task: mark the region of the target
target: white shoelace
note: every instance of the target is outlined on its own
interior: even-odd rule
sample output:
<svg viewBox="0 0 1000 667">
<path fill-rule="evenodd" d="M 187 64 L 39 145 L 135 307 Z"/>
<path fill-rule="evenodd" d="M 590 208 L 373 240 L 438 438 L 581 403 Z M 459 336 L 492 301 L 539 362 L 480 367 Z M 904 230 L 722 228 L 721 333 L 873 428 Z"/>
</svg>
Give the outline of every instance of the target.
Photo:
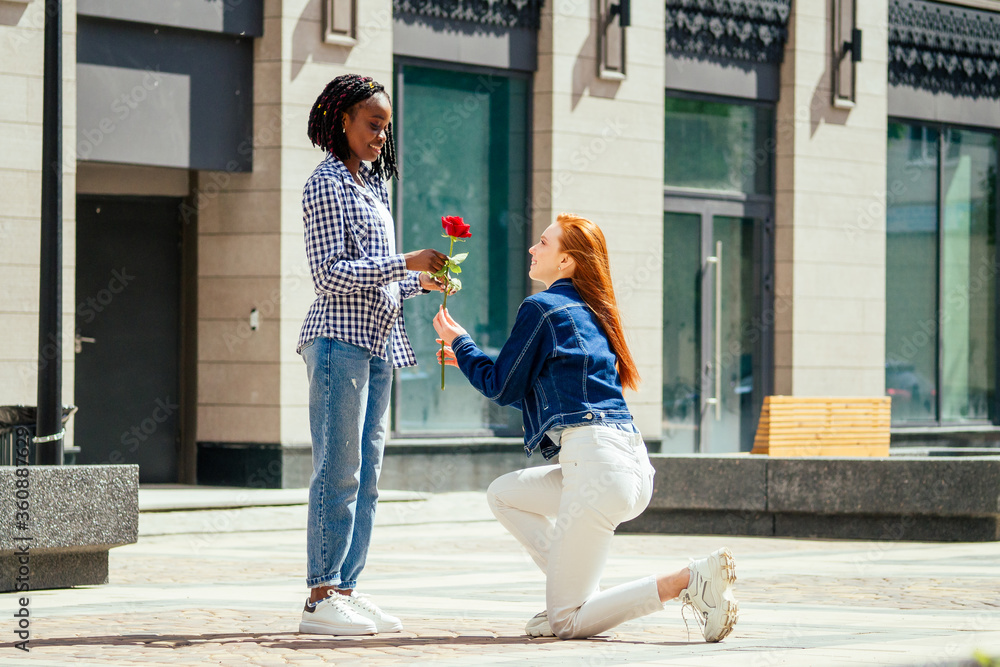
<svg viewBox="0 0 1000 667">
<path fill-rule="evenodd" d="M 309 603 L 309 607 L 315 610 L 320 604 L 325 602 L 334 606 L 337 610 L 346 615 L 359 615 L 348 603 L 344 596 L 339 594 L 335 594 L 322 599 L 314 603 L 310 601 Z"/>
<path fill-rule="evenodd" d="M 379 617 L 385 616 L 384 612 L 364 596 L 356 593 L 350 596 L 345 596 L 367 612 Z"/>
<path fill-rule="evenodd" d="M 700 613 L 690 600 L 690 596 L 685 596 L 686 598 L 682 603 L 682 620 L 684 621 L 687 634 L 687 641 L 690 642 L 690 631 L 687 618 L 686 617 L 686 611 L 689 607 L 694 610 L 695 618 L 702 631 L 703 637 L 707 623 Z"/>
<path fill-rule="evenodd" d="M 707 621 L 703 617 L 700 611 L 693 604 L 689 590 L 693 582 L 697 586 L 697 582 L 692 581 L 696 576 L 701 577 L 692 566 L 696 560 L 689 558 L 688 566 L 691 570 L 690 578 L 687 586 L 681 593 L 682 606 L 681 611 L 687 634 L 687 639 L 690 643 L 690 631 L 686 615 L 686 610 L 690 607 L 694 612 L 695 618 L 704 636 L 705 629 L 707 625 Z"/>
</svg>

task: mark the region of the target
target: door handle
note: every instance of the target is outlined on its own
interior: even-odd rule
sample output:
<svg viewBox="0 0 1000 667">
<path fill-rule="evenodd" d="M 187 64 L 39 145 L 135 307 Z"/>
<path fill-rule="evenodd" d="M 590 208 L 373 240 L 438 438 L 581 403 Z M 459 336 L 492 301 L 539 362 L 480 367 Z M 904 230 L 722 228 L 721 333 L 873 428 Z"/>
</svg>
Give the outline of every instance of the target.
<svg viewBox="0 0 1000 667">
<path fill-rule="evenodd" d="M 96 343 L 96 339 L 89 337 L 83 337 L 78 332 L 75 336 L 75 353 L 80 354 L 83 349 L 83 343 L 94 344 Z"/>
<path fill-rule="evenodd" d="M 715 417 L 716 421 L 721 421 L 721 343 L 722 337 L 721 333 L 722 259 L 722 241 L 716 240 L 715 256 L 708 257 L 705 261 L 715 266 L 715 287 L 714 352 L 712 367 L 714 375 L 714 396 L 706 400 L 706 404 L 714 406 Z"/>
</svg>

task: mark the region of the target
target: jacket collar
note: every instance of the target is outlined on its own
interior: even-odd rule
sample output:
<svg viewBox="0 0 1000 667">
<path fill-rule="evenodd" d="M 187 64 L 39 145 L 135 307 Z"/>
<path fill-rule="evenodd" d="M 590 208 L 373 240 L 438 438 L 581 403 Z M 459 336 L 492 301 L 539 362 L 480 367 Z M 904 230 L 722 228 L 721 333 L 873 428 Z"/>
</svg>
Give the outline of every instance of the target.
<svg viewBox="0 0 1000 667">
<path fill-rule="evenodd" d="M 554 282 L 549 286 L 548 290 L 555 290 L 558 288 L 563 288 L 568 287 L 575 290 L 573 286 L 572 279 L 568 278 L 561 278 Z"/>
</svg>

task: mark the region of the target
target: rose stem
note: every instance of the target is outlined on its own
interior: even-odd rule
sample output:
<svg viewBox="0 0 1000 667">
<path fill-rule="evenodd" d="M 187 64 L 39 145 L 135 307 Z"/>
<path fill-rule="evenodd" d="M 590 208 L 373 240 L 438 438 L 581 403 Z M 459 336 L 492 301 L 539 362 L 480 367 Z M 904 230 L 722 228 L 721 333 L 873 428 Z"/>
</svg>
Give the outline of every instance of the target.
<svg viewBox="0 0 1000 667">
<path fill-rule="evenodd" d="M 441 357 L 440 361 L 441 365 L 441 386 L 442 392 L 445 388 L 445 361 L 444 352 L 445 344 L 442 338 L 441 351 Z M 450 272 L 446 270 L 445 274 L 445 285 L 443 307 L 446 311 L 448 293 L 450 284 Z M 450 241 L 449 262 L 453 252 L 455 237 L 449 235 Z"/>
</svg>

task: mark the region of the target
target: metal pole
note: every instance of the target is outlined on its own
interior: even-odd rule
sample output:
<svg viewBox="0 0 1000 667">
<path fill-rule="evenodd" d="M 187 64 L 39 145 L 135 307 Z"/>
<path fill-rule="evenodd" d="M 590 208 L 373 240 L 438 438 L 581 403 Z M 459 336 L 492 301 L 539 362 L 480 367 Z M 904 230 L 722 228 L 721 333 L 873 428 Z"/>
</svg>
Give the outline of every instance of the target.
<svg viewBox="0 0 1000 667">
<path fill-rule="evenodd" d="M 61 465 L 63 460 L 62 413 L 61 398 L 62 366 L 62 121 L 61 0 L 46 0 L 44 32 L 43 127 L 42 154 L 40 281 L 37 400 L 37 463 L 43 465 Z"/>
</svg>

